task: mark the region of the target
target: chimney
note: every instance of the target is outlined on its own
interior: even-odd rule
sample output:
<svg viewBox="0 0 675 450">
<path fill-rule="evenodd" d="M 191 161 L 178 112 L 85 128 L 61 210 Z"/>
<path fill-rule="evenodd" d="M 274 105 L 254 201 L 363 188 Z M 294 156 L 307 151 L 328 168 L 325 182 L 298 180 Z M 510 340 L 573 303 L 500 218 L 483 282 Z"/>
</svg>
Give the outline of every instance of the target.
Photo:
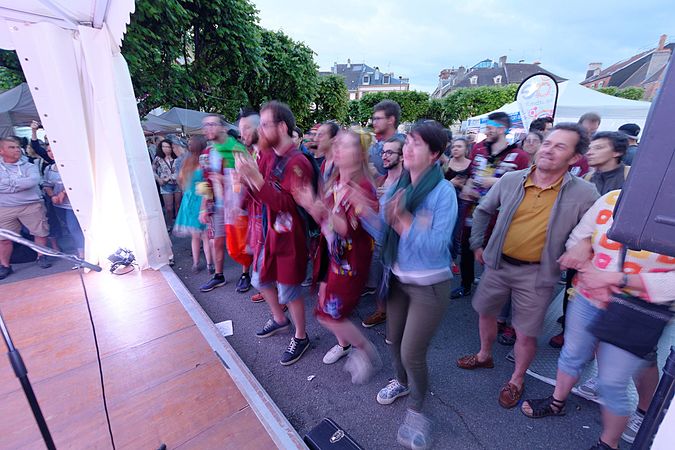
<svg viewBox="0 0 675 450">
<path fill-rule="evenodd" d="M 446 80 L 450 77 L 451 71 L 448 69 L 444 69 L 440 72 L 439 77 L 439 79 Z"/>
<path fill-rule="evenodd" d="M 667 35 L 663 34 L 660 37 L 658 46 L 657 50 L 664 50 L 665 45 L 667 37 Z"/>
<path fill-rule="evenodd" d="M 541 66 L 541 62 L 538 60 L 536 60 L 531 64 L 539 66 L 540 64 Z"/>
<path fill-rule="evenodd" d="M 665 48 L 666 35 L 661 35 L 659 42 L 659 47 L 651 55 L 648 67 L 647 72 L 644 79 L 646 81 L 651 77 L 657 72 L 667 65 L 669 60 L 671 56 L 670 49 Z"/>
<path fill-rule="evenodd" d="M 462 76 L 466 73 L 466 68 L 463 66 L 461 66 L 458 68 L 457 75 L 458 78 Z"/>
<path fill-rule="evenodd" d="M 351 68 L 351 61 L 348 57 L 346 68 L 349 69 Z"/>
<path fill-rule="evenodd" d="M 334 64 L 331 71 L 332 71 L 333 74 L 337 74 L 337 69 L 338 63 L 336 62 L 334 62 Z"/>
<path fill-rule="evenodd" d="M 501 56 L 499 59 L 498 67 L 503 67 L 506 62 L 507 58 L 507 56 Z"/>
<path fill-rule="evenodd" d="M 374 80 L 379 80 L 380 78 L 380 74 L 379 67 L 376 66 L 374 69 Z"/>
<path fill-rule="evenodd" d="M 588 68 L 586 74 L 586 79 L 599 75 L 602 69 L 602 63 L 596 62 L 591 62 L 593 63 L 589 63 Z"/>
</svg>

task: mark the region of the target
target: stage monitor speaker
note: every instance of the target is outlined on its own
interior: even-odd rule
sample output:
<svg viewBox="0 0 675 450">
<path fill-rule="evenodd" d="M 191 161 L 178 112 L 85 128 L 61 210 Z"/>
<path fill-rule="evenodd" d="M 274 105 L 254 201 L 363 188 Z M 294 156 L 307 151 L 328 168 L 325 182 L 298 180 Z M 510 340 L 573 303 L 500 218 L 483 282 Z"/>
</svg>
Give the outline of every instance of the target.
<svg viewBox="0 0 675 450">
<path fill-rule="evenodd" d="M 637 153 L 614 212 L 614 222 L 608 234 L 610 239 L 620 242 L 633 250 L 645 250 L 675 257 L 675 65 L 672 60 L 665 71 L 660 89 L 650 109 L 642 135 Z"/>
</svg>

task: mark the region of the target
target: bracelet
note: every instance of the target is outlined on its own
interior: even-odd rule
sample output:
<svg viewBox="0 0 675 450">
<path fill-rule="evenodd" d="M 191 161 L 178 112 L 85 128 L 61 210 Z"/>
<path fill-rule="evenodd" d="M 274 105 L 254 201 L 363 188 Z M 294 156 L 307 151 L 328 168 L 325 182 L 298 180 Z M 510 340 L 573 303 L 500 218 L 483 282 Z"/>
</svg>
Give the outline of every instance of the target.
<svg viewBox="0 0 675 450">
<path fill-rule="evenodd" d="M 628 284 L 628 274 L 624 272 L 622 275 L 622 278 L 620 284 L 617 286 L 621 289 L 625 288 Z"/>
</svg>

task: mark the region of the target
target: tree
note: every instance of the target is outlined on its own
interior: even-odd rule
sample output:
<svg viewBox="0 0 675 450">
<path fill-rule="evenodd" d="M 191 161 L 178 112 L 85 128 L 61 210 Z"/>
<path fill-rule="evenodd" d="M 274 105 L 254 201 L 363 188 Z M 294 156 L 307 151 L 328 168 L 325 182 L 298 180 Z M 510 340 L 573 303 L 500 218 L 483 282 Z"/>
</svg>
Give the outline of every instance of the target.
<svg viewBox="0 0 675 450">
<path fill-rule="evenodd" d="M 488 86 L 472 88 L 464 88 L 453 91 L 447 96 L 442 99 L 444 115 L 445 119 L 450 123 L 465 120 L 470 117 L 482 114 L 499 108 L 505 104 L 514 101 L 515 95 L 517 88 L 516 83 L 504 86 Z"/>
<path fill-rule="evenodd" d="M 296 42 L 280 31 L 276 32 L 260 29 L 261 42 L 260 49 L 263 70 L 259 71 L 257 80 L 249 85 L 247 90 L 249 105 L 256 107 L 268 100 L 277 100 L 287 103 L 293 112 L 299 125 L 305 127 L 310 126 L 310 106 L 316 99 L 318 84 L 317 66 L 314 60 L 314 52 L 304 44 Z"/>
<path fill-rule="evenodd" d="M 320 123 L 329 120 L 336 120 L 341 123 L 347 122 L 350 102 L 349 99 L 349 94 L 343 77 L 337 75 L 319 76 L 316 99 L 314 101 L 314 110 L 312 116 L 313 123 Z"/>
<path fill-rule="evenodd" d="M 427 93 L 415 91 L 396 91 L 394 92 L 370 92 L 365 94 L 358 102 L 358 111 L 354 106 L 350 110 L 356 117 L 349 117 L 362 125 L 366 124 L 372 115 L 373 107 L 382 100 L 389 100 L 396 101 L 401 107 L 401 122 L 413 122 L 425 117 L 428 110 L 429 102 L 429 96 Z"/>
<path fill-rule="evenodd" d="M 25 78 L 17 55 L 15 51 L 4 50 L 0 50 L 0 90 L 8 90 L 20 84 L 25 81 Z"/>
<path fill-rule="evenodd" d="M 622 89 L 615 87 L 611 86 L 609 87 L 598 88 L 597 91 L 620 98 L 624 98 L 634 100 L 643 100 L 644 94 L 644 89 L 639 87 L 629 87 Z"/>
<path fill-rule="evenodd" d="M 260 39 L 255 8 L 247 0 L 138 0 L 123 43 L 122 51 L 128 63 L 141 116 L 158 106 L 178 106 L 221 113 L 232 119 L 236 116 L 238 109 L 248 103 L 247 89 L 258 79 L 262 64 L 260 53 Z"/>
</svg>

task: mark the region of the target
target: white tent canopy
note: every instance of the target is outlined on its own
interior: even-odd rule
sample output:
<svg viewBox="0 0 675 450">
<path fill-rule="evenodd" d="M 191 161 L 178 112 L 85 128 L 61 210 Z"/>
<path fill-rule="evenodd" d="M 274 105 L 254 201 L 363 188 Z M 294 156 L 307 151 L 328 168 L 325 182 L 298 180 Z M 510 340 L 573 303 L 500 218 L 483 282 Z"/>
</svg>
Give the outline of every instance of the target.
<svg viewBox="0 0 675 450">
<path fill-rule="evenodd" d="M 576 122 L 581 115 L 588 112 L 597 112 L 602 118 L 599 130 L 616 131 L 618 127 L 626 123 L 637 123 L 643 130 L 651 104 L 650 102 L 630 100 L 608 95 L 582 86 L 570 81 L 559 83 L 559 93 L 555 117 L 556 123 L 563 122 Z M 519 113 L 517 102 L 513 101 L 494 111 L 501 111 L 511 114 Z M 468 119 L 468 127 L 480 127 L 481 120 L 486 118 L 491 112 Z"/>
<path fill-rule="evenodd" d="M 32 120 L 39 120 L 38 113 L 31 95 L 29 87 L 25 82 L 7 91 L 0 94 L 0 138 L 14 134 L 14 126 L 29 125 Z"/>
<path fill-rule="evenodd" d="M 141 127 L 127 65 L 120 52 L 120 46 L 135 3 L 131 0 L 0 0 L 0 48 L 16 50 L 42 122 L 49 134 L 55 156 L 71 202 L 85 234 L 87 258 L 101 261 L 120 246 L 131 248 L 142 268 L 159 268 L 171 259 L 171 244 L 167 234 Z"/>
</svg>

